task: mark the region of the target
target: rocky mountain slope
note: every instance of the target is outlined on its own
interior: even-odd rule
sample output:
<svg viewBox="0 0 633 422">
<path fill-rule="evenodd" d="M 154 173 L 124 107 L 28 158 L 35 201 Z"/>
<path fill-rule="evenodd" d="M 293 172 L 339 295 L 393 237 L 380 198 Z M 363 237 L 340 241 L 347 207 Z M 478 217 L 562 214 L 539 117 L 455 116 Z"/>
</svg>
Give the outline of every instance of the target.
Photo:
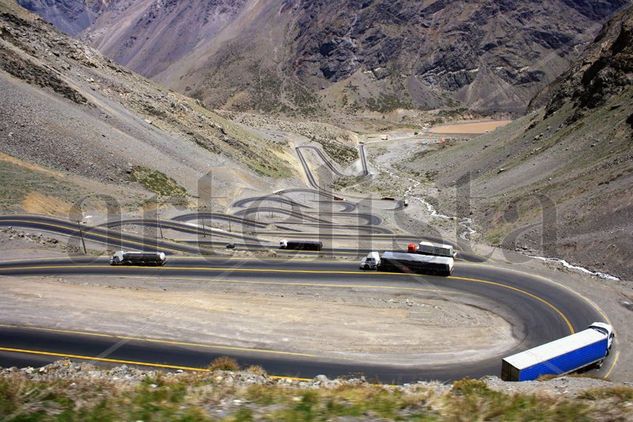
<svg viewBox="0 0 633 422">
<path fill-rule="evenodd" d="M 234 123 L 200 106 L 196 101 L 160 87 L 104 58 L 99 52 L 61 34 L 50 25 L 7 0 L 0 0 L 0 138 L 0 163 L 4 184 L 2 202 L 3 208 L 34 210 L 27 205 L 34 202 L 61 203 L 57 210 L 68 209 L 68 202 L 90 193 L 107 193 L 137 204 L 151 194 L 183 197 L 197 195 L 199 179 L 214 168 L 214 188 L 221 189 L 229 202 L 234 192 L 249 188 L 260 189 L 276 184 L 278 180 L 292 176 L 294 170 L 285 140 L 275 141 L 242 125 Z"/>
<path fill-rule="evenodd" d="M 330 1 L 298 0 L 225 0 L 180 2 L 165 0 L 112 0 L 107 3 L 79 1 L 75 7 L 64 7 L 66 1 L 19 0 L 60 27 L 85 28 L 81 36 L 114 60 L 196 98 L 213 107 L 309 114 L 341 109 L 350 112 L 368 109 L 382 112 L 401 107 L 410 108 L 465 107 L 485 113 L 504 111 L 522 113 L 531 98 L 568 68 L 570 62 L 599 29 L 603 21 L 629 2 L 624 0 L 525 2 L 510 0 L 445 1 L 338 0 Z"/>
<path fill-rule="evenodd" d="M 458 142 L 412 160 L 406 167 L 425 171 L 441 188 L 458 186 L 460 178 L 471 175 L 470 191 L 475 221 L 481 225 L 489 242 L 512 248 L 525 249 L 528 253 L 562 258 L 605 272 L 628 278 L 633 277 L 631 263 L 633 256 L 633 136 L 633 8 L 616 16 L 606 25 L 581 59 L 551 87 L 539 101 L 547 105 L 502 129 L 469 142 Z M 443 205 L 469 216 L 465 197 L 467 190 L 462 189 L 456 203 L 453 189 L 442 189 Z"/>
<path fill-rule="evenodd" d="M 89 0 L 85 1 L 65 0 L 52 1 L 30 0 L 17 0 L 18 4 L 32 12 L 36 13 L 42 17 L 47 21 L 53 23 L 57 28 L 66 33 L 72 35 L 76 35 L 91 25 L 96 17 L 108 6 L 110 0 Z"/>
</svg>

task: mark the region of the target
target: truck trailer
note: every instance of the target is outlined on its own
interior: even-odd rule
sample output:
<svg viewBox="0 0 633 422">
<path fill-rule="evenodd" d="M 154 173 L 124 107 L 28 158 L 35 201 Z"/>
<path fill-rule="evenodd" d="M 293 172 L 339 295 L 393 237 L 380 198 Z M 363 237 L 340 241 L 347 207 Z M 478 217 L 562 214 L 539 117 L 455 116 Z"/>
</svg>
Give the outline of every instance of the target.
<svg viewBox="0 0 633 422">
<path fill-rule="evenodd" d="M 296 250 L 300 250 L 321 251 L 323 247 L 323 243 L 321 241 L 303 240 L 281 240 L 280 243 L 280 249 Z"/>
<path fill-rule="evenodd" d="M 447 276 L 451 274 L 454 266 L 454 262 L 453 258 L 427 255 L 423 255 L 416 253 L 388 252 L 384 252 L 380 258 L 380 264 L 377 268 L 381 271 L 416 273 L 434 274 Z"/>
<path fill-rule="evenodd" d="M 534 380 L 543 375 L 562 375 L 592 366 L 600 367 L 611 349 L 615 334 L 612 327 L 608 324 L 599 322 L 594 322 L 585 330 L 502 359 L 501 378 L 506 381 L 523 381 Z"/>
<path fill-rule="evenodd" d="M 424 242 L 420 242 L 417 248 L 417 253 L 426 255 L 441 256 L 455 258 L 457 254 L 456 253 L 451 245 L 441 244 L 436 244 L 429 242 L 422 241 Z"/>
<path fill-rule="evenodd" d="M 134 252 L 118 251 L 111 257 L 110 262 L 111 265 L 132 265 L 155 266 L 161 266 L 165 264 L 166 260 L 166 255 L 162 252 Z"/>
</svg>

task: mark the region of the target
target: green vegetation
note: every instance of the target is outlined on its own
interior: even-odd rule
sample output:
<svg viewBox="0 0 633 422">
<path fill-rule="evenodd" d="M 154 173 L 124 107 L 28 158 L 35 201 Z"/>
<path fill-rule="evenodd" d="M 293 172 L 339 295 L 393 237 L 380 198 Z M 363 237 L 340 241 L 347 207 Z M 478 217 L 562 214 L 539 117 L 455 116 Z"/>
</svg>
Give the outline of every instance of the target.
<svg viewBox="0 0 633 422">
<path fill-rule="evenodd" d="M 612 399 L 618 402 L 624 403 L 633 401 L 633 388 L 629 387 L 617 386 L 608 388 L 596 389 L 587 390 L 580 395 L 580 398 L 593 401 L 602 400 Z"/>
<path fill-rule="evenodd" d="M 251 89 L 252 107 L 263 113 L 283 113 L 289 110 L 281 100 L 283 86 L 283 82 L 277 74 L 269 69 L 260 65 L 259 62 L 251 65 L 248 69 L 252 76 L 252 80 L 253 84 Z"/>
<path fill-rule="evenodd" d="M 469 113 L 469 109 L 466 107 L 455 107 L 457 108 L 442 109 L 436 114 L 440 117 L 455 118 L 461 117 L 464 115 Z"/>
<path fill-rule="evenodd" d="M 186 134 L 191 137 L 191 140 L 201 147 L 215 154 L 222 154 L 242 163 L 254 171 L 263 176 L 275 178 L 287 178 L 292 176 L 292 172 L 288 162 L 281 157 L 284 152 L 284 144 L 271 142 L 259 137 L 228 120 L 217 116 L 200 114 L 198 121 L 203 122 L 197 130 L 187 130 Z M 198 111 L 205 112 L 202 109 Z"/>
<path fill-rule="evenodd" d="M 349 164 L 358 159 L 359 157 L 359 153 L 357 149 L 351 146 L 342 143 L 333 139 L 321 136 L 319 137 L 313 137 L 312 141 L 320 144 L 327 155 L 333 160 L 341 164 Z"/>
<path fill-rule="evenodd" d="M 296 106 L 298 109 L 296 114 L 304 116 L 314 116 L 324 112 L 319 97 L 304 86 L 295 82 L 289 82 L 286 88 L 287 94 L 292 104 Z"/>
<path fill-rule="evenodd" d="M 588 390 L 575 398 L 543 394 L 505 393 L 492 390 L 483 381 L 467 379 L 455 382 L 451 388 L 439 385 L 418 385 L 405 388 L 365 384 L 342 383 L 326 388 L 279 384 L 264 378 L 243 383 L 230 381 L 241 375 L 226 372 L 165 374 L 151 372 L 141 381 L 111 381 L 106 377 L 92 378 L 88 373 L 95 372 L 82 370 L 66 378 L 48 375 L 38 380 L 32 379 L 23 372 L 4 372 L 0 377 L 0 421 L 108 421 L 129 420 L 158 421 L 311 421 L 344 420 L 470 421 L 474 420 L 513 421 L 586 421 L 595 419 L 630 420 L 633 410 L 628 405 L 633 397 L 633 388 L 621 386 Z"/>
<path fill-rule="evenodd" d="M 184 197 L 188 192 L 173 179 L 167 176 L 162 172 L 144 167 L 138 166 L 133 168 L 131 175 L 132 180 L 136 181 L 152 192 L 160 196 Z"/>
<path fill-rule="evenodd" d="M 372 111 L 378 112 L 385 113 L 401 108 L 406 109 L 413 109 L 414 107 L 409 100 L 404 100 L 400 97 L 390 94 L 382 94 L 377 98 L 371 98 L 367 99 L 367 108 Z"/>
<path fill-rule="evenodd" d="M 365 177 L 363 176 L 346 176 L 344 177 L 340 177 L 336 179 L 332 185 L 333 190 L 339 190 L 350 187 L 362 182 Z"/>
<path fill-rule="evenodd" d="M 450 401 L 449 399 L 446 410 L 448 419 L 461 420 L 531 420 L 554 421 L 587 421 L 592 420 L 590 406 L 578 400 L 573 401 L 559 398 L 541 395 L 516 394 L 510 395 L 489 389 L 484 381 L 467 379 L 454 382 Z M 472 414 L 472 419 L 468 416 Z"/>
</svg>

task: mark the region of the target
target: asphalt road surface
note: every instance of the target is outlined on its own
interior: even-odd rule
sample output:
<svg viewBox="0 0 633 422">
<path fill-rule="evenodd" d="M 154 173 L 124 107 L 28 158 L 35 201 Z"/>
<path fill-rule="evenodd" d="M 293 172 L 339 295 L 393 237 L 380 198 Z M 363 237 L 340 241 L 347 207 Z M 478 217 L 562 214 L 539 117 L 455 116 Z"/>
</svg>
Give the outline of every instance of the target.
<svg viewBox="0 0 633 422">
<path fill-rule="evenodd" d="M 253 284 L 327 286 L 354 289 L 387 289 L 405 292 L 419 288 L 440 287 L 485 297 L 504 307 L 520 322 L 522 337 L 514 348 L 498 356 L 480 361 L 437 366 L 432 363 L 414 367 L 365 364 L 361 361 L 329 361 L 317 356 L 260 350 L 250 350 L 219 345 L 198 345 L 156 340 L 122 339 L 115 336 L 51 331 L 25 327 L 0 327 L 0 365 L 42 364 L 66 356 L 109 363 L 122 363 L 194 370 L 203 368 L 217 356 L 232 356 L 243 366 L 257 363 L 273 375 L 306 378 L 324 374 L 329 377 L 363 375 L 369 380 L 391 383 L 402 383 L 420 380 L 449 380 L 487 375 L 499 375 L 501 358 L 585 328 L 592 322 L 605 320 L 605 316 L 580 296 L 547 280 L 522 273 L 497 269 L 486 265 L 460 264 L 451 277 L 359 271 L 354 263 L 316 260 L 308 261 L 212 258 L 171 258 L 165 267 L 109 266 L 106 259 L 37 260 L 0 263 L 0 275 L 30 275 L 93 274 L 105 276 L 146 276 L 149 281 L 163 277 L 196 278 L 202 283 L 227 282 Z M 609 371 L 609 361 L 602 371 Z"/>
</svg>

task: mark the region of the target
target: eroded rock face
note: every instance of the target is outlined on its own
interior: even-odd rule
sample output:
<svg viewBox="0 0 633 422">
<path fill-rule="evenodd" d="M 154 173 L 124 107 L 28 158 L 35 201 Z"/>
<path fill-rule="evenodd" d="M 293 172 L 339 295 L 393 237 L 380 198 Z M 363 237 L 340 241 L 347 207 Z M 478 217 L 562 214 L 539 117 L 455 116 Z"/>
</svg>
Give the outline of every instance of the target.
<svg viewBox="0 0 633 422">
<path fill-rule="evenodd" d="M 94 19 L 112 1 L 106 0 L 17 0 L 17 3 L 28 10 L 36 13 L 62 31 L 70 35 L 76 35 L 93 23 Z"/>
<path fill-rule="evenodd" d="M 175 1 L 171 0 L 112 0 L 108 1 L 20 0 L 20 4 L 34 11 L 69 33 L 81 33 L 81 37 L 121 64 L 202 100 L 209 106 L 261 110 L 313 110 L 317 92 L 328 108 L 371 109 L 384 112 L 397 107 L 428 108 L 464 106 L 479 112 L 505 111 L 522 113 L 533 96 L 565 71 L 585 44 L 592 40 L 604 21 L 630 1 L 626 0 L 555 0 L 546 2 L 510 0 L 326 0 L 212 0 Z"/>
<path fill-rule="evenodd" d="M 624 5 L 626 1 L 579 1 L 527 2 L 510 0 L 465 2 L 461 1 L 310 1 L 299 1 L 298 12 L 300 16 L 295 34 L 298 58 L 297 75 L 304 77 L 323 78 L 330 82 L 344 80 L 359 71 L 371 71 L 376 80 L 390 79 L 397 86 L 407 85 L 406 93 L 414 105 L 428 107 L 447 105 L 447 98 L 437 92 L 448 94 L 449 98 L 483 111 L 498 108 L 505 111 L 522 111 L 532 95 L 558 75 L 575 55 L 574 48 L 591 39 L 591 28 L 597 32 L 599 23 Z"/>
<path fill-rule="evenodd" d="M 559 109 L 567 102 L 572 101 L 578 109 L 575 118 L 585 109 L 591 109 L 602 105 L 612 96 L 620 93 L 628 86 L 633 84 L 633 8 L 629 8 L 612 19 L 603 29 L 588 49 L 583 59 L 564 75 L 553 91 L 553 95 L 547 106 L 547 113 L 550 114 Z"/>
</svg>

